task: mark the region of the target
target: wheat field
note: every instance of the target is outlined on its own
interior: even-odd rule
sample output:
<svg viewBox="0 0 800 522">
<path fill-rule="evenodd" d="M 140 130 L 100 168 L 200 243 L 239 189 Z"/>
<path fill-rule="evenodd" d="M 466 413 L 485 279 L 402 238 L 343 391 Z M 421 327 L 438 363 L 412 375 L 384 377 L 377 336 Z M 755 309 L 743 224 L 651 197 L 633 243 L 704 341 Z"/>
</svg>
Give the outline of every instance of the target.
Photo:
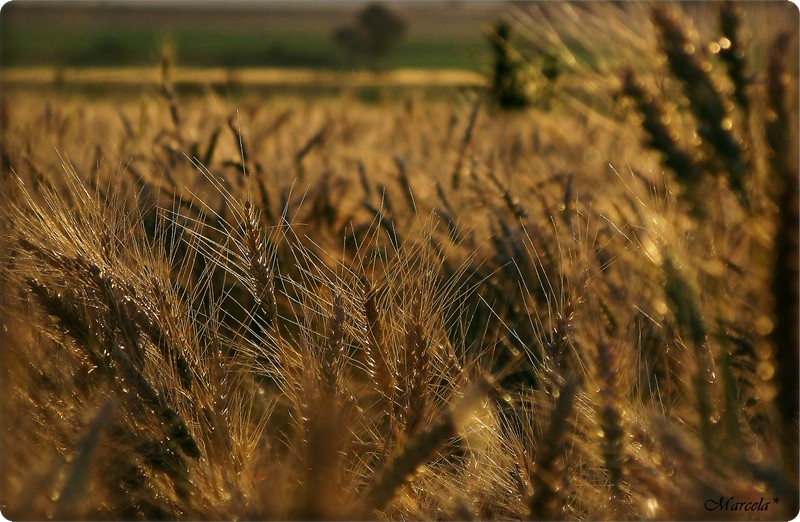
<svg viewBox="0 0 800 522">
<path fill-rule="evenodd" d="M 355 88 L 325 95 L 184 93 L 170 81 L 170 64 L 162 64 L 162 86 L 97 95 L 61 90 L 3 89 L 0 233 L 0 396 L 1 412 L 0 509 L 8 520 L 260 519 L 437 520 L 792 519 L 798 512 L 798 296 L 797 33 L 748 29 L 775 14 L 798 20 L 791 4 L 552 4 L 509 8 L 522 52 L 548 51 L 563 59 L 563 76 L 548 82 L 530 61 L 520 67 L 533 103 L 522 111 L 501 111 L 488 87 L 456 90 L 446 97 L 412 89 L 365 101 Z M 578 36 L 595 27 L 596 39 Z"/>
</svg>

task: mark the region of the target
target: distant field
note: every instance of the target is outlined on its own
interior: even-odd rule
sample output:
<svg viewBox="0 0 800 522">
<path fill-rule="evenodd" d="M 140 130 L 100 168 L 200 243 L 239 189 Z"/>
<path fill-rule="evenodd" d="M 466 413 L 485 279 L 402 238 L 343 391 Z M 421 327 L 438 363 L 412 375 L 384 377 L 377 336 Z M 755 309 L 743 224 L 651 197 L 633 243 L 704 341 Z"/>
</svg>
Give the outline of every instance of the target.
<svg viewBox="0 0 800 522">
<path fill-rule="evenodd" d="M 0 22 L 2 29 L 2 62 L 4 66 L 131 66 L 157 63 L 162 45 L 167 43 L 174 48 L 179 63 L 190 66 L 237 67 L 248 66 L 346 68 L 360 67 L 330 38 L 334 29 L 351 23 L 364 3 L 354 2 L 288 4 L 284 2 L 253 4 L 197 4 L 79 5 L 64 3 L 15 3 L 4 8 Z M 393 10 L 407 22 L 407 36 L 379 66 L 387 68 L 458 68 L 476 70 L 483 66 L 481 54 L 486 46 L 480 28 L 501 16 L 506 7 L 500 3 L 425 2 L 408 4 L 390 4 Z"/>
<path fill-rule="evenodd" d="M 178 68 L 173 75 L 173 81 L 178 84 L 207 84 L 240 83 L 246 85 L 288 85 L 311 84 L 366 86 L 393 85 L 402 86 L 478 86 L 485 84 L 484 77 L 474 72 L 455 69 L 424 70 L 418 69 L 400 69 L 379 73 L 363 71 L 354 72 L 321 71 L 310 69 L 251 68 L 234 69 L 212 68 Z M 129 84 L 133 85 L 160 84 L 161 80 L 158 68 L 153 67 L 131 68 L 89 68 L 57 69 L 42 67 L 38 68 L 9 68 L 4 71 L 3 81 L 9 84 L 45 84 L 63 82 L 73 84 Z"/>
</svg>

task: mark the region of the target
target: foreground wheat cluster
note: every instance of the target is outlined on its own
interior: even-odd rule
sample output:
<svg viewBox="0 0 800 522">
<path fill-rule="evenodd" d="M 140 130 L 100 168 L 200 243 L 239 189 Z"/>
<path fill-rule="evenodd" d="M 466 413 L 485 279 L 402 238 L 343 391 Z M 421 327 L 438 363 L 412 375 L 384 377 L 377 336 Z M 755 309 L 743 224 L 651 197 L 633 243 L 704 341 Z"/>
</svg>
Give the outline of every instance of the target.
<svg viewBox="0 0 800 522">
<path fill-rule="evenodd" d="M 704 43 L 677 9 L 658 7 L 639 21 L 652 20 L 647 63 L 661 57 L 659 69 L 620 68 L 608 93 L 585 93 L 564 88 L 550 112 L 495 113 L 486 96 L 470 94 L 457 102 L 410 96 L 402 103 L 364 104 L 349 96 L 309 101 L 291 98 L 223 100 L 215 95 L 183 98 L 166 82 L 162 92 L 114 101 L 4 93 L 2 247 L 2 511 L 13 519 L 569 519 L 784 518 L 797 512 L 797 133 L 792 39 L 781 35 L 760 69 L 745 60 L 742 10 L 728 3 L 719 9 L 718 41 Z M 733 496 L 727 507 L 760 502 L 763 511 L 708 511 Z"/>
</svg>

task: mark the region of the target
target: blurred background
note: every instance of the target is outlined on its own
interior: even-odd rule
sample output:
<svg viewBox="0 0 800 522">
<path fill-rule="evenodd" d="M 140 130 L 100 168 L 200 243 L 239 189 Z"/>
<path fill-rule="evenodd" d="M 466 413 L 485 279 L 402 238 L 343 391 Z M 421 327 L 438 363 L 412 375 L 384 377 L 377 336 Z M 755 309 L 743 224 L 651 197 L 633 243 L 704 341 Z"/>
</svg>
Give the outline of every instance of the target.
<svg viewBox="0 0 800 522">
<path fill-rule="evenodd" d="M 138 1 L 72 2 L 25 0 L 6 3 L 0 15 L 0 59 L 3 86 L 132 86 L 168 82 L 184 90 L 203 86 L 224 87 L 228 92 L 254 86 L 304 88 L 304 92 L 342 87 L 480 87 L 497 82 L 505 64 L 542 86 L 560 78 L 560 88 L 603 86 L 629 64 L 650 69 L 655 32 L 649 23 L 649 2 L 570 2 L 430 1 L 420 2 L 318 1 L 210 2 Z M 788 2 L 746 2 L 748 20 L 756 30 L 748 34 L 750 59 L 757 68 L 762 66 L 774 33 L 797 28 Z M 716 33 L 718 2 L 685 2 L 681 5 L 705 41 L 711 41 Z"/>
<path fill-rule="evenodd" d="M 176 61 L 185 66 L 222 67 L 296 67 L 337 69 L 360 68 L 453 68 L 474 70 L 480 67 L 480 54 L 485 46 L 480 25 L 499 17 L 506 7 L 504 2 L 402 2 L 376 3 L 343 1 L 337 2 L 146 2 L 61 2 L 22 1 L 7 3 L 2 12 L 2 60 L 3 66 L 34 66 L 69 67 L 92 66 L 115 67 L 154 64 L 165 50 L 174 53 Z"/>
</svg>

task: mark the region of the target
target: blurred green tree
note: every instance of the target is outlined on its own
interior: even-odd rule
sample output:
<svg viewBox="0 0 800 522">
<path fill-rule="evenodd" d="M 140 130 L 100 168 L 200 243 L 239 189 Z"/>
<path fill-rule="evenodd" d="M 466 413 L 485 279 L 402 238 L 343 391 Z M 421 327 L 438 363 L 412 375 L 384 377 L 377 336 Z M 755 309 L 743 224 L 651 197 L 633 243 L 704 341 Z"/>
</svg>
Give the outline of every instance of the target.
<svg viewBox="0 0 800 522">
<path fill-rule="evenodd" d="M 511 43 L 511 25 L 505 21 L 498 21 L 486 34 L 492 49 L 493 61 L 490 88 L 490 96 L 501 109 L 508 110 L 521 109 L 527 107 L 531 101 L 526 91 L 525 84 L 521 72 L 523 62 L 519 58 Z"/>
<path fill-rule="evenodd" d="M 368 5 L 360 11 L 354 24 L 337 28 L 333 34 L 334 41 L 345 49 L 351 56 L 357 59 L 365 58 L 374 62 L 388 55 L 397 42 L 405 36 L 407 28 L 406 22 L 389 8 L 379 3 L 374 3 Z"/>
</svg>

